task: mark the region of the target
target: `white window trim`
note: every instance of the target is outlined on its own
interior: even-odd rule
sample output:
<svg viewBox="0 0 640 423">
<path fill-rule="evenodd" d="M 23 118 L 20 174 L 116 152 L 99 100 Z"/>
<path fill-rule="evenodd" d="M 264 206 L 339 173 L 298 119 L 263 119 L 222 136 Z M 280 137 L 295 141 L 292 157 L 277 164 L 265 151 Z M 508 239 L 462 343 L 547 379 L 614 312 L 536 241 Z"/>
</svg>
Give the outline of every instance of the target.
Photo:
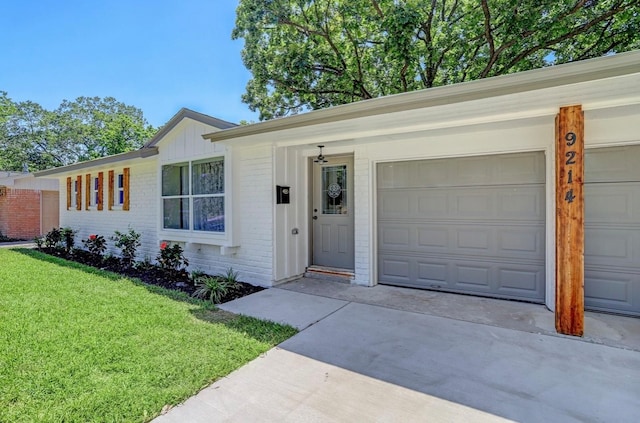
<svg viewBox="0 0 640 423">
<path fill-rule="evenodd" d="M 120 178 L 122 178 L 124 186 L 124 173 L 122 172 L 114 171 L 113 191 L 112 195 L 114 195 L 112 199 L 113 203 L 111 207 L 111 211 L 123 211 L 123 202 L 120 202 L 120 193 L 124 191 L 124 187 L 119 187 Z"/>
<path fill-rule="evenodd" d="M 89 210 L 97 210 L 98 200 L 97 198 L 99 194 L 98 184 L 98 180 L 99 180 L 98 176 L 93 176 L 92 174 L 91 179 L 91 188 L 90 186 L 91 191 L 89 207 L 88 206 Z"/>
<path fill-rule="evenodd" d="M 71 202 L 70 211 L 75 211 L 77 208 L 77 199 L 78 187 L 78 183 L 77 179 L 73 178 L 72 177 L 71 186 Z"/>
<path fill-rule="evenodd" d="M 158 204 L 159 210 L 158 217 L 158 234 L 159 240 L 168 241 L 183 242 L 189 244 L 196 244 L 211 245 L 225 247 L 237 247 L 237 243 L 234 240 L 233 234 L 232 193 L 232 162 L 228 153 L 222 154 L 214 154 L 205 156 L 191 157 L 187 157 L 159 163 L 157 175 L 158 183 Z M 183 163 L 189 163 L 189 192 L 191 192 L 192 164 L 195 162 L 222 157 L 224 161 L 224 196 L 225 232 L 217 232 L 197 231 L 193 229 L 193 209 L 192 205 L 194 196 L 188 194 L 190 210 L 189 217 L 189 229 L 170 229 L 164 228 L 163 204 L 162 187 L 162 167 L 168 165 Z"/>
</svg>

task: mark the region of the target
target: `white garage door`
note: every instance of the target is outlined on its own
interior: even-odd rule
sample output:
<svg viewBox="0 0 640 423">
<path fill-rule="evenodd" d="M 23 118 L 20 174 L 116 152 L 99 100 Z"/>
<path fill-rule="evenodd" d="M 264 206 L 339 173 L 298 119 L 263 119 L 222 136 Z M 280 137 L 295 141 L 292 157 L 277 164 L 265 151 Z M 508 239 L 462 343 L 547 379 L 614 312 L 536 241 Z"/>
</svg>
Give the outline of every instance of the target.
<svg viewBox="0 0 640 423">
<path fill-rule="evenodd" d="M 587 150 L 585 156 L 585 306 L 589 309 L 635 315 L 640 315 L 640 146 L 593 149 Z"/>
<path fill-rule="evenodd" d="M 377 166 L 378 282 L 383 283 L 418 288 L 442 290 L 488 296 L 543 302 L 545 282 L 545 187 L 544 154 L 539 152 L 488 156 L 384 163 Z"/>
</svg>

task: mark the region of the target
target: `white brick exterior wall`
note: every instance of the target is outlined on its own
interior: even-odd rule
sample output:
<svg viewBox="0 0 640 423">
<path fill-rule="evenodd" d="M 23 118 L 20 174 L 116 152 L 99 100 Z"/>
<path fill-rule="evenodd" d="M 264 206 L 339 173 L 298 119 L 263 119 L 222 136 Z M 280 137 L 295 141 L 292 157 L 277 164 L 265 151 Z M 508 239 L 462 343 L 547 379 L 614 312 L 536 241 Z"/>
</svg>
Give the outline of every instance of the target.
<svg viewBox="0 0 640 423">
<path fill-rule="evenodd" d="M 193 160 L 216 156 L 225 155 L 226 176 L 230 179 L 230 192 L 226 192 L 225 201 L 232 203 L 230 210 L 233 217 L 233 236 L 223 241 L 215 240 L 215 234 L 206 239 L 190 239 L 189 231 L 173 231 L 176 239 L 185 249 L 185 256 L 190 262 L 189 270 L 200 270 L 210 274 L 224 273 L 230 268 L 238 272 L 240 280 L 263 286 L 271 286 L 273 282 L 273 243 L 272 176 L 273 168 L 272 149 L 268 146 L 228 149 L 223 145 L 211 143 L 202 139 L 201 135 L 216 129 L 201 123 L 185 120 L 178 125 L 158 143 L 159 154 L 150 158 L 133 160 L 100 167 L 89 167 L 60 176 L 60 226 L 77 229 L 76 246 L 82 247 L 81 241 L 94 233 L 108 238 L 109 252 L 118 254 L 110 238 L 116 229 L 124 233 L 130 227 L 141 234 L 141 246 L 138 250 L 137 259 L 142 260 L 147 258 L 154 262 L 162 240 L 173 241 L 162 228 L 162 203 L 160 195 L 160 174 L 162 163 Z M 108 170 L 114 170 L 116 175 L 125 167 L 130 167 L 130 210 L 107 210 L 108 180 Z M 99 212 L 94 206 L 89 210 L 84 210 L 86 173 L 96 177 L 99 171 L 104 173 L 104 209 Z M 74 181 L 77 175 L 82 175 L 82 192 L 83 210 L 66 210 L 66 178 L 70 175 Z M 228 225 L 229 234 L 232 228 Z"/>
<path fill-rule="evenodd" d="M 70 227 L 78 232 L 76 236 L 76 247 L 82 247 L 81 240 L 86 239 L 92 234 L 102 235 L 107 239 L 113 235 L 115 230 L 122 232 L 127 231 L 129 226 L 141 234 L 142 245 L 137 251 L 137 259 L 141 260 L 146 257 L 155 258 L 157 250 L 156 222 L 158 218 L 157 179 L 157 163 L 155 159 L 151 158 L 127 164 L 120 164 L 109 167 L 87 169 L 77 173 L 83 176 L 83 190 L 82 194 L 83 210 L 66 210 L 66 176 L 60 179 L 60 184 L 62 188 L 60 192 L 60 227 Z M 116 206 L 113 211 L 107 209 L 108 182 L 108 170 L 114 170 L 116 175 L 121 172 L 124 167 L 130 167 L 130 210 L 126 211 Z M 104 210 L 98 211 L 94 206 L 89 210 L 84 210 L 84 175 L 90 172 L 92 176 L 97 176 L 98 172 L 104 172 Z M 109 251 L 116 255 L 119 251 L 113 247 L 113 242 L 108 239 Z"/>
<path fill-rule="evenodd" d="M 373 242 L 371 235 L 372 216 L 371 203 L 371 197 L 370 193 L 372 176 L 370 171 L 371 167 L 366 148 L 359 148 L 354 155 L 354 191 L 355 213 L 354 241 L 355 261 L 355 276 L 354 283 L 368 286 L 373 285 L 372 276 L 370 271 L 371 265 L 371 246 Z"/>
<path fill-rule="evenodd" d="M 239 247 L 233 255 L 221 255 L 219 246 L 197 244 L 196 248 L 187 253 L 191 269 L 198 269 L 210 274 L 223 273 L 230 267 L 239 272 L 240 280 L 263 286 L 271 286 L 273 281 L 273 257 L 272 230 L 273 218 L 271 205 L 272 187 L 271 179 L 272 167 L 271 149 L 267 146 L 258 148 L 234 149 L 230 155 L 235 179 L 233 183 L 233 217 L 235 222 L 234 235 Z"/>
</svg>

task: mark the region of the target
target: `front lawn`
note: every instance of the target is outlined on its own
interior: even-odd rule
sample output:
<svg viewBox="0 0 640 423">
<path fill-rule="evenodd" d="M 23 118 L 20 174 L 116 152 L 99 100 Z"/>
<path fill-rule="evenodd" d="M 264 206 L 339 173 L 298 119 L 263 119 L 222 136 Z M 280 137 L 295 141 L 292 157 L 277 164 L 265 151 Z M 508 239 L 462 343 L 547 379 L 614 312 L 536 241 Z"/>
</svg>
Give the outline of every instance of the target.
<svg viewBox="0 0 640 423">
<path fill-rule="evenodd" d="M 144 285 L 112 274 L 28 250 L 15 251 L 0 249 L 0 422 L 143 422 L 157 416 L 165 405 L 173 405 L 181 402 L 215 380 L 226 375 L 294 334 L 294 328 L 224 313 L 182 294 Z"/>
</svg>

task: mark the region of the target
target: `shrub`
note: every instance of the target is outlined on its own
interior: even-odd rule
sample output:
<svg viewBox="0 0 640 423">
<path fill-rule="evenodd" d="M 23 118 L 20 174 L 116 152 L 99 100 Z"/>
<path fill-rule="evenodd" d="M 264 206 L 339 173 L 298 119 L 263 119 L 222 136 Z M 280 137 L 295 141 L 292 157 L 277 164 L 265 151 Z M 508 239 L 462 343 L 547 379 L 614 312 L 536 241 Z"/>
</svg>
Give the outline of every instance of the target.
<svg viewBox="0 0 640 423">
<path fill-rule="evenodd" d="M 160 246 L 160 251 L 156 259 L 163 270 L 171 272 L 179 272 L 185 270 L 188 265 L 188 260 L 184 257 L 182 249 L 179 244 L 170 245 L 166 242 L 162 242 Z"/>
<path fill-rule="evenodd" d="M 51 249 L 59 247 L 62 237 L 60 228 L 53 228 L 45 235 L 44 242 L 44 246 Z"/>
<path fill-rule="evenodd" d="M 115 243 L 116 248 L 119 248 L 121 252 L 121 256 L 126 265 L 130 266 L 133 264 L 136 254 L 137 249 L 141 244 L 139 240 L 141 235 L 129 227 L 128 231 L 123 233 L 116 230 L 111 238 Z"/>
<path fill-rule="evenodd" d="M 34 241 L 35 244 L 37 249 L 40 250 L 44 247 L 44 243 L 45 239 L 43 236 L 36 236 L 33 241 Z"/>
<path fill-rule="evenodd" d="M 201 275 L 194 280 L 196 289 L 192 295 L 198 298 L 206 299 L 216 304 L 221 302 L 222 300 L 230 290 L 230 284 L 225 279 L 215 276 Z"/>
<path fill-rule="evenodd" d="M 104 237 L 100 235 L 90 234 L 87 240 L 83 240 L 82 242 L 87 250 L 93 255 L 101 258 L 106 250 L 106 241 Z"/>
<path fill-rule="evenodd" d="M 75 231 L 68 227 L 60 229 L 61 240 L 63 245 L 63 247 L 66 253 L 69 254 L 73 248 L 75 244 L 75 235 L 77 231 Z"/>
<path fill-rule="evenodd" d="M 205 275 L 200 272 L 194 272 L 192 276 L 196 289 L 193 294 L 193 296 L 203 299 L 207 299 L 215 304 L 220 303 L 227 294 L 238 287 L 238 273 L 229 268 L 224 275 L 211 276 Z"/>
</svg>

